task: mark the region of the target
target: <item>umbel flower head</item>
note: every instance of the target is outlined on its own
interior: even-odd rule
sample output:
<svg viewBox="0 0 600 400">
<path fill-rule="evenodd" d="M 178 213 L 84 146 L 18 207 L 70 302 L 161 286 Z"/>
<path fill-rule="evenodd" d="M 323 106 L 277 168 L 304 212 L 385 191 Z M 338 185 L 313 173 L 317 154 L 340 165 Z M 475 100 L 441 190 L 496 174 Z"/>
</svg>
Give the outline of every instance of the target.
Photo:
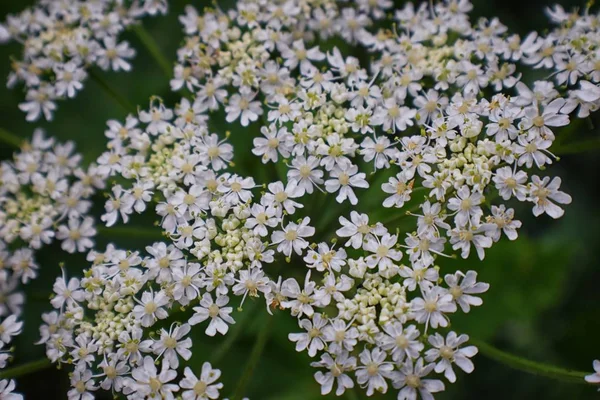
<svg viewBox="0 0 600 400">
<path fill-rule="evenodd" d="M 17 15 L 9 15 L 4 23 L 0 25 L 0 43 L 13 40 L 24 44 L 22 59 L 15 59 L 12 63 L 13 70 L 8 78 L 8 86 L 12 87 L 22 82 L 26 89 L 26 99 L 18 107 L 27 114 L 26 121 L 35 121 L 42 117 L 47 120 L 51 120 L 57 107 L 56 101 L 75 97 L 88 77 L 88 68 L 96 66 L 105 71 L 131 71 L 130 59 L 136 54 L 127 41 L 120 41 L 119 36 L 127 28 L 146 15 L 166 14 L 167 8 L 167 0 L 138 0 L 125 2 L 112 0 L 95 1 L 91 0 L 40 0 L 31 8 L 25 10 Z"/>
<path fill-rule="evenodd" d="M 81 155 L 75 152 L 74 142 L 58 143 L 52 138 L 45 138 L 42 130 L 35 130 L 32 141 L 25 144 L 22 150 L 15 154 L 12 162 L 1 162 L 0 167 L 0 203 L 2 207 L 0 214 L 0 247 L 9 252 L 3 259 L 6 265 L 12 267 L 14 275 L 25 283 L 36 276 L 37 266 L 33 258 L 33 251 L 51 243 L 56 239 L 60 240 L 62 249 L 70 253 L 77 252 L 86 252 L 95 245 L 91 239 L 95 234 L 92 217 L 88 216 L 91 205 L 90 197 L 99 189 L 104 188 L 105 184 L 97 167 L 93 164 L 86 168 L 81 167 Z"/>
<path fill-rule="evenodd" d="M 132 212 L 144 213 L 152 202 L 166 240 L 147 247 L 145 252 L 126 251 L 110 246 L 104 252 L 90 251 L 88 259 L 92 264 L 81 279 L 61 277 L 55 282 L 54 312 L 44 315 L 49 324 L 42 326 L 42 342 L 46 343 L 48 357 L 53 361 L 75 364 L 74 385 L 98 375 L 104 378 L 102 388 L 120 391 L 134 398 L 156 392 L 168 397 L 184 385 L 185 378 L 178 378 L 175 369 L 190 358 L 193 332 L 199 331 L 211 336 L 226 334 L 235 321 L 231 299 L 241 306 L 251 298 L 261 298 L 269 312 L 288 309 L 305 332 L 289 335 L 299 351 L 307 350 L 311 357 L 320 356 L 324 364 L 312 363 L 318 367 L 327 367 L 327 360 L 345 360 L 344 371 L 349 375 L 336 390 L 339 394 L 356 383 L 368 385 L 367 394 L 387 389 L 387 379 L 396 382 L 400 376 L 394 365 L 423 361 L 425 345 L 420 342 L 421 333 L 448 326 L 449 314 L 482 304 L 477 295 L 487 290 L 488 284 L 475 283 L 476 272 L 449 274 L 442 286 L 431 254 L 426 262 L 416 256 L 406 264 L 399 263 L 404 254 L 396 236 L 380 224 L 369 225 L 367 216 L 353 211 L 347 219 L 342 217 L 338 236 L 348 239 L 347 248 L 362 234 L 353 256 L 333 241 L 309 244 L 316 231 L 309 216 L 294 220 L 293 215 L 303 207 L 299 182 L 291 179 L 258 186 L 252 178 L 244 178 L 228 171 L 234 149 L 209 130 L 205 118 L 182 118 L 182 109 L 169 110 L 156 98 L 148 111 L 139 112 L 139 120 L 131 115 L 125 125 L 109 122 L 110 149 L 97 162 L 106 179 L 120 174 L 129 184 L 113 186 L 114 196 L 107 201 L 103 218 L 110 226 L 120 219 L 127 221 Z M 301 280 L 278 273 L 278 265 L 287 261 L 308 268 Z M 317 378 L 327 394 L 333 378 Z M 109 379 L 106 365 L 116 365 L 117 374 Z M 459 343 L 450 342 L 446 355 L 458 350 Z M 87 392 L 99 388 L 91 382 L 86 388 Z M 450 377 L 452 366 L 442 364 Z M 155 360 L 160 360 L 161 369 L 154 366 Z M 121 135 L 112 137 L 117 126 Z M 459 368 L 469 369 L 467 360 Z M 159 337 L 152 333 L 161 326 Z"/>
<path fill-rule="evenodd" d="M 392 10 L 392 2 L 267 1 L 241 0 L 229 11 L 209 7 L 200 13 L 190 5 L 180 18 L 186 37 L 178 54 L 170 89 L 186 93 L 173 108 L 155 96 L 148 107 L 121 121 L 108 121 L 108 146 L 93 169 L 101 181 L 112 181 L 101 219 L 108 227 L 129 222 L 133 214 L 152 214 L 164 237 L 142 250 L 116 248 L 92 249 L 82 275 L 68 278 L 65 273 L 55 281 L 51 312 L 44 315 L 40 334 L 50 361 L 72 365 L 70 398 L 89 397 L 102 388 L 131 398 L 219 398 L 219 372 L 206 362 L 199 372 L 188 368 L 189 360 L 207 357 L 193 353 L 193 341 L 201 335 L 225 336 L 248 301 L 261 301 L 270 314 L 288 313 L 297 319 L 299 330 L 288 337 L 298 351 L 307 351 L 323 396 L 359 387 L 369 396 L 394 390 L 400 398 L 429 398 L 457 380 L 457 371 L 472 372 L 477 348 L 468 344 L 468 336 L 451 330 L 451 316 L 481 305 L 489 284 L 477 281 L 476 271 L 443 271 L 443 257 L 485 259 L 485 252 L 504 236 L 515 241 L 521 224 L 512 208 L 518 201 L 529 204 L 535 216 L 561 217 L 572 198 L 561 190 L 561 178 L 545 175 L 548 167 L 559 159 L 551 152 L 559 128 L 596 110 L 600 101 L 597 70 L 598 15 L 567 14 L 559 6 L 547 13 L 559 27 L 544 37 L 534 32 L 521 40 L 496 19 L 469 23 L 470 2 L 453 0 Z M 254 154 L 258 169 L 242 171 L 235 166 L 234 150 Z M 229 139 L 259 125 L 250 149 L 234 148 Z M 521 72 L 531 68 L 548 70 L 551 80 L 523 83 Z M 326 41 L 335 36 L 369 54 L 359 59 Z M 231 133 L 216 129 L 218 119 L 231 125 Z"/>
<path fill-rule="evenodd" d="M 60 143 L 45 136 L 43 131 L 38 129 L 34 132 L 32 140 L 24 144 L 20 152 L 14 154 L 13 160 L 0 162 L 0 369 L 5 368 L 10 357 L 11 350 L 8 346 L 13 337 L 21 333 L 23 323 L 20 319 L 25 298 L 21 285 L 26 284 L 37 277 L 39 266 L 34 252 L 56 240 L 61 241 L 61 248 L 68 253 L 85 252 L 94 247 L 93 237 L 96 233 L 93 218 L 88 214 L 92 204 L 90 199 L 97 189 L 104 188 L 104 183 L 94 164 L 86 168 L 81 167 L 81 155 L 76 153 L 73 142 Z M 17 399 L 21 396 L 12 393 L 15 387 L 14 381 L 0 380 L 0 392 L 3 397 Z M 55 288 L 60 287 L 66 292 L 78 284 L 71 281 L 69 287 L 56 283 Z"/>
</svg>

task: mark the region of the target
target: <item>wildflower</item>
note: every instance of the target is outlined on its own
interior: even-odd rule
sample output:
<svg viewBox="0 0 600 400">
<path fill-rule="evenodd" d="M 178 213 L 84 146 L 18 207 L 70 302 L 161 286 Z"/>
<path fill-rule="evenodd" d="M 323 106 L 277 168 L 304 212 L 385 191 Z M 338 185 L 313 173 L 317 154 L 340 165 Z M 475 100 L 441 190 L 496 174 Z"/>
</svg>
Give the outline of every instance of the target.
<svg viewBox="0 0 600 400">
<path fill-rule="evenodd" d="M 214 336 L 218 332 L 223 335 L 226 334 L 229 328 L 227 324 L 234 324 L 235 322 L 233 318 L 229 315 L 233 311 L 232 307 L 224 307 L 228 304 L 229 300 L 228 296 L 218 296 L 214 302 L 210 293 L 205 293 L 200 302 L 200 306 L 192 308 L 196 312 L 189 321 L 189 325 L 195 325 L 210 318 L 210 322 L 206 329 L 205 333 L 210 336 Z"/>
</svg>

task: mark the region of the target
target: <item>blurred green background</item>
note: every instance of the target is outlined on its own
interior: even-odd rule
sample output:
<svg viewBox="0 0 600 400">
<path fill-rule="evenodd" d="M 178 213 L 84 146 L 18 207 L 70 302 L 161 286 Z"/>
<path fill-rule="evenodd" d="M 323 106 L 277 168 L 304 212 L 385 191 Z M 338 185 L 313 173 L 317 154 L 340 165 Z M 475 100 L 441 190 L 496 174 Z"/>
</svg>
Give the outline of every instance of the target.
<svg viewBox="0 0 600 400">
<path fill-rule="evenodd" d="M 546 216 L 534 220 L 529 207 L 517 207 L 517 216 L 525 223 L 518 241 L 510 242 L 504 238 L 488 252 L 484 263 L 475 258 L 442 263 L 442 271 L 476 269 L 481 280 L 490 283 L 491 289 L 484 297 L 484 305 L 466 316 L 453 318 L 453 328 L 522 357 L 566 368 L 591 371 L 592 360 L 600 357 L 600 343 L 597 339 L 600 331 L 600 271 L 598 267 L 600 242 L 600 209 L 598 205 L 600 152 L 589 151 L 565 156 L 548 171 L 563 178 L 563 189 L 572 195 L 573 201 L 562 220 L 555 221 Z M 104 150 L 105 121 L 109 119 L 124 119 L 126 113 L 91 79 L 75 100 L 61 102 L 52 123 L 27 124 L 17 106 L 25 97 L 20 89 L 10 90 L 0 84 L 0 127 L 28 138 L 35 127 L 40 126 L 60 140 L 74 140 L 87 163 L 93 160 Z M 296 321 L 280 313 L 274 320 L 266 347 L 244 393 L 252 400 L 304 400 L 321 399 L 308 356 L 295 352 L 286 335 L 296 330 Z M 592 399 L 598 396 L 594 387 L 561 382 L 520 372 L 478 354 L 475 371 L 470 375 L 459 373 L 457 382 L 436 399 Z M 72 276 L 88 266 L 83 256 L 68 256 L 55 244 L 37 253 L 42 275 L 28 286 L 24 333 L 17 339 L 14 366 L 42 358 L 44 347 L 31 345 L 37 340 L 41 312 L 51 310 L 47 300 L 54 280 L 59 273 L 58 262 L 65 261 Z M 224 395 L 232 394 L 242 374 L 258 332 L 268 319 L 263 305 L 245 306 L 246 322 L 235 325 L 229 333 L 237 338 L 223 347 L 228 337 L 194 339 L 194 364 L 197 368 L 221 349 L 226 349 L 215 366 L 223 371 Z M 133 73 L 102 73 L 104 77 L 133 103 L 147 106 L 150 95 L 159 95 L 171 106 L 180 95 L 171 93 L 163 73 L 132 32 L 124 35 L 139 52 L 133 61 Z M 533 29 L 542 30 L 549 25 L 542 9 L 550 3 L 543 1 L 477 0 L 472 18 L 496 16 L 514 32 L 525 33 Z M 19 378 L 17 386 L 27 399 L 65 399 L 68 383 L 65 372 L 50 368 Z M 175 0 L 167 17 L 145 19 L 144 24 L 171 62 L 183 36 L 177 19 L 187 1 Z M 252 138 L 252 129 L 236 130 L 233 124 L 231 141 L 236 148 L 236 169 L 242 171 L 256 159 L 247 150 Z M 558 136 L 574 142 L 599 136 L 600 118 L 596 115 L 591 123 L 579 122 L 559 131 Z M 111 241 L 125 248 L 140 248 L 152 241 L 146 238 L 102 234 L 97 240 L 99 250 Z M 4 81 L 9 71 L 11 55 L 19 55 L 20 47 L 15 43 L 0 47 L 0 80 Z M 7 0 L 0 2 L 0 19 L 4 20 L 6 14 L 18 12 L 33 2 Z M 10 158 L 13 149 L 0 142 L 0 159 Z M 558 1 L 565 7 L 585 6 L 584 1 Z M 99 194 L 96 200 L 99 214 L 104 201 Z M 133 218 L 132 225 L 143 225 L 144 218 Z M 395 398 L 393 389 L 387 396 L 379 395 L 374 398 Z M 207 3 L 189 2 L 200 8 Z M 358 392 L 357 397 L 345 396 L 349 399 L 366 397 Z"/>
</svg>

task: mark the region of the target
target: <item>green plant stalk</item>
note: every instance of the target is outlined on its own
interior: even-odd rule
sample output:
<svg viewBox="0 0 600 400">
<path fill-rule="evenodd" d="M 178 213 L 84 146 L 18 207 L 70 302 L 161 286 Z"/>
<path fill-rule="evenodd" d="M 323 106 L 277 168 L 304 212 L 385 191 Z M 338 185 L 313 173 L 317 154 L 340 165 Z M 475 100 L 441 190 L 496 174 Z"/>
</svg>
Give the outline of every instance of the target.
<svg viewBox="0 0 600 400">
<path fill-rule="evenodd" d="M 556 149 L 551 149 L 555 155 L 561 156 L 562 155 L 568 155 L 600 150 L 600 138 L 591 139 L 578 142 L 561 145 L 557 146 Z"/>
<path fill-rule="evenodd" d="M 99 74 L 94 71 L 95 70 L 89 69 L 88 73 L 92 80 L 93 80 L 113 99 L 122 107 L 125 111 L 130 112 L 135 114 L 137 111 L 136 107 L 125 97 L 112 88 L 110 84 Z"/>
<path fill-rule="evenodd" d="M 244 397 L 244 393 L 247 385 L 251 378 L 255 370 L 268 339 L 273 319 L 273 317 L 267 317 L 268 321 L 264 325 L 259 333 L 255 343 L 252 349 L 251 354 L 244 371 L 231 398 L 233 400 L 240 400 Z"/>
<path fill-rule="evenodd" d="M 140 40 L 165 74 L 167 78 L 171 78 L 173 70 L 171 64 L 168 60 L 163 54 L 153 37 L 147 32 L 141 24 L 137 24 L 132 27 L 133 32 L 137 35 Z"/>
<path fill-rule="evenodd" d="M 590 373 L 579 371 L 565 369 L 537 362 L 516 356 L 498 349 L 483 341 L 470 337 L 469 342 L 477 347 L 481 353 L 488 358 L 501 363 L 511 368 L 531 374 L 565 382 L 580 384 L 590 384 L 583 378 Z"/>
<path fill-rule="evenodd" d="M 111 236 L 115 236 L 133 238 L 145 238 L 149 239 L 160 240 L 164 238 L 161 232 L 157 230 L 152 230 L 140 227 L 130 226 L 107 227 L 103 226 L 97 226 L 96 229 L 99 235 L 110 238 Z"/>
<path fill-rule="evenodd" d="M 27 363 L 11 368 L 5 370 L 0 373 L 0 379 L 12 379 L 39 371 L 47 368 L 52 365 L 49 359 L 44 358 L 38 360 Z"/>
<path fill-rule="evenodd" d="M 355 390 L 355 388 L 351 388 L 347 390 L 346 389 L 346 394 L 345 398 L 349 400 L 359 400 L 359 398 Z"/>
<path fill-rule="evenodd" d="M 246 308 L 250 308 L 248 309 L 240 317 L 236 324 L 236 330 L 231 332 L 226 338 L 221 346 L 216 349 L 212 356 L 210 360 L 213 365 L 217 365 L 224 357 L 243 331 L 246 324 L 250 319 L 253 314 L 253 310 L 255 306 L 253 302 Z"/>
<path fill-rule="evenodd" d="M 25 139 L 23 139 L 18 136 L 17 135 L 2 128 L 0 128 L 0 140 L 16 148 L 20 148 L 21 146 L 25 141 Z"/>
</svg>

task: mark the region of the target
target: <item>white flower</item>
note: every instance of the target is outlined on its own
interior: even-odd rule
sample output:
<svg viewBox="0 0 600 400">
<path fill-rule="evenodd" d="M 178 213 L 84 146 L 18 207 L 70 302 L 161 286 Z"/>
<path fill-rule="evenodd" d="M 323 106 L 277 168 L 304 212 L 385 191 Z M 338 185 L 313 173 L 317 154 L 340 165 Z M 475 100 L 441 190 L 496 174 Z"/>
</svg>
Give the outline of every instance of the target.
<svg viewBox="0 0 600 400">
<path fill-rule="evenodd" d="M 284 229 L 273 232 L 271 239 L 273 244 L 278 244 L 277 250 L 287 256 L 291 256 L 293 250 L 296 254 L 301 255 L 303 250 L 308 247 L 308 242 L 303 238 L 313 236 L 315 232 L 315 228 L 308 225 L 310 222 L 310 218 L 306 217 L 297 224 L 293 222 L 288 223 Z"/>
<path fill-rule="evenodd" d="M 54 100 L 56 96 L 52 87 L 44 85 L 36 89 L 28 90 L 26 96 L 26 102 L 20 103 L 18 108 L 27 113 L 26 120 L 30 122 L 38 120 L 42 114 L 46 120 L 51 121 L 53 118 L 53 113 L 56 108 L 56 104 Z"/>
<path fill-rule="evenodd" d="M 73 373 L 71 377 L 71 383 L 72 389 L 68 391 L 67 395 L 69 400 L 93 400 L 95 397 L 91 392 L 98 389 L 95 385 L 94 387 L 95 382 L 92 378 L 92 372 L 87 369 L 83 370 L 83 371 L 76 369 Z"/>
<path fill-rule="evenodd" d="M 310 156 L 307 158 L 300 156 L 292 159 L 292 167 L 288 172 L 288 180 L 296 182 L 298 189 L 298 193 L 301 197 L 305 193 L 312 194 L 314 190 L 312 186 L 317 186 L 323 183 L 322 177 L 324 172 L 318 169 L 319 163 L 318 157 Z"/>
<path fill-rule="evenodd" d="M 90 238 L 96 235 L 96 229 L 93 227 L 94 221 L 91 217 L 87 217 L 82 222 L 81 220 L 74 218 L 69 219 L 68 226 L 64 225 L 60 225 L 56 234 L 56 238 L 63 241 L 61 247 L 64 250 L 70 253 L 74 253 L 75 251 L 82 252 L 94 246 L 94 242 Z"/>
<path fill-rule="evenodd" d="M 356 367 L 356 358 L 348 355 L 350 354 L 344 351 L 337 354 L 334 359 L 329 353 L 322 354 L 320 361 L 311 363 L 311 366 L 316 367 L 322 367 L 327 369 L 328 371 L 324 373 L 320 371 L 316 372 L 314 376 L 316 381 L 321 385 L 321 395 L 327 395 L 332 391 L 334 383 L 337 383 L 336 396 L 340 396 L 344 393 L 346 389 L 352 389 L 354 386 L 354 382 L 346 372 L 352 372 Z"/>
<path fill-rule="evenodd" d="M 337 318 L 330 321 L 330 324 L 323 328 L 323 333 L 325 341 L 329 343 L 328 345 L 331 353 L 342 354 L 345 350 L 352 351 L 357 343 L 359 335 L 358 329 L 345 322 L 342 318 Z"/>
<path fill-rule="evenodd" d="M 486 292 L 489 288 L 489 284 L 481 282 L 476 282 L 477 274 L 475 271 L 469 271 L 465 274 L 458 270 L 455 274 L 447 274 L 444 279 L 449 288 L 449 292 L 452 296 L 454 300 L 461 308 L 463 312 L 468 313 L 470 310 L 470 306 L 479 306 L 484 302 L 478 297 L 472 295 L 479 294 Z"/>
<path fill-rule="evenodd" d="M 564 214 L 564 210 L 554 203 L 563 204 L 570 204 L 572 200 L 571 196 L 559 190 L 561 183 L 561 179 L 558 177 L 554 177 L 551 181 L 550 177 L 545 177 L 541 179 L 537 176 L 533 176 L 532 181 L 529 187 L 529 195 L 528 200 L 534 202 L 533 213 L 536 217 L 544 213 L 555 219 L 560 217 Z"/>
<path fill-rule="evenodd" d="M 5 344 L 10 343 L 12 337 L 20 334 L 22 330 L 23 322 L 21 321 L 17 321 L 17 316 L 13 314 L 4 319 L 0 325 L 0 341 Z"/>
<path fill-rule="evenodd" d="M 311 317 L 314 313 L 313 305 L 315 302 L 315 289 L 316 283 L 310 279 L 311 273 L 309 270 L 305 278 L 304 289 L 301 290 L 297 281 L 293 278 L 289 278 L 284 281 L 281 286 L 281 293 L 284 297 L 292 299 L 281 302 L 281 306 L 285 308 L 290 308 L 293 316 L 298 316 L 299 319 L 303 314 Z"/>
<path fill-rule="evenodd" d="M 529 130 L 529 134 L 544 139 L 554 139 L 554 133 L 547 127 L 557 127 L 564 126 L 569 124 L 569 119 L 568 115 L 561 114 L 560 111 L 565 104 L 565 100 L 561 98 L 554 100 L 545 107 L 543 113 L 540 113 L 538 106 L 535 104 L 524 111 L 525 115 L 520 124 L 520 128 L 524 130 Z"/>
<path fill-rule="evenodd" d="M 335 167 L 330 173 L 331 179 L 325 181 L 325 187 L 327 192 L 332 193 L 339 191 L 338 195 L 336 196 L 336 200 L 339 204 L 348 199 L 352 205 L 356 205 L 358 203 L 358 199 L 355 194 L 352 187 L 367 188 L 370 186 L 365 179 L 366 175 L 365 173 L 358 173 L 358 167 L 354 165 L 346 169 Z"/>
<path fill-rule="evenodd" d="M 467 185 L 463 185 L 457 192 L 455 197 L 449 199 L 448 204 L 448 209 L 456 212 L 455 219 L 456 226 L 478 225 L 483 212 L 480 205 L 483 201 L 483 197 L 481 193 L 477 192 L 472 192 Z"/>
<path fill-rule="evenodd" d="M 142 358 L 142 353 L 148 353 L 152 351 L 153 340 L 142 340 L 143 330 L 139 327 L 131 329 L 131 332 L 124 331 L 119 335 L 118 340 L 120 348 L 117 352 L 117 358 L 129 360 L 132 365 L 138 364 Z"/>
<path fill-rule="evenodd" d="M 157 319 L 163 319 L 167 318 L 168 314 L 166 310 L 163 307 L 169 303 L 169 299 L 165 293 L 161 290 L 155 293 L 146 291 L 142 295 L 141 301 L 137 300 L 138 304 L 133 308 L 133 316 L 141 322 L 142 326 L 147 327 L 153 325 Z"/>
<path fill-rule="evenodd" d="M 59 277 L 54 284 L 53 290 L 57 294 L 51 301 L 52 306 L 55 308 L 61 308 L 65 302 L 80 302 L 84 300 L 84 293 L 80 286 L 79 279 L 75 278 L 71 278 L 66 284 L 66 277 Z"/>
<path fill-rule="evenodd" d="M 468 258 L 470 253 L 471 245 L 475 247 L 478 256 L 482 261 L 485 256 L 485 249 L 491 247 L 493 243 L 492 238 L 483 234 L 489 227 L 483 225 L 475 227 L 458 227 L 449 231 L 450 241 L 454 250 L 461 249 L 461 257 Z"/>
<path fill-rule="evenodd" d="M 248 294 L 252 297 L 259 297 L 258 293 L 259 291 L 265 294 L 270 292 L 271 288 L 269 285 L 270 280 L 269 279 L 260 268 L 251 268 L 253 269 L 240 271 L 238 283 L 232 287 L 234 294 L 243 296 L 241 303 L 243 303 Z"/>
<path fill-rule="evenodd" d="M 98 366 L 103 370 L 105 378 L 101 383 L 100 387 L 105 390 L 109 390 L 113 389 L 117 391 L 121 391 L 126 380 L 124 375 L 129 372 L 129 368 L 126 361 L 118 361 L 118 358 L 116 356 L 109 360 L 105 358 Z"/>
<path fill-rule="evenodd" d="M 215 134 L 203 136 L 202 141 L 198 147 L 198 152 L 200 155 L 200 161 L 205 164 L 210 163 L 211 167 L 216 171 L 224 169 L 233 157 L 233 147 L 224 140 L 219 141 L 219 137 Z"/>
<path fill-rule="evenodd" d="M 272 203 L 278 206 L 279 209 L 283 208 L 288 214 L 295 214 L 296 208 L 303 208 L 303 205 L 291 199 L 301 197 L 304 193 L 304 191 L 300 189 L 295 181 L 290 181 L 285 188 L 282 182 L 279 181 L 268 184 L 269 193 L 266 193 L 260 201 Z"/>
<path fill-rule="evenodd" d="M 335 250 L 331 248 L 325 243 L 319 243 L 317 247 L 318 252 L 310 249 L 304 259 L 308 266 L 312 268 L 315 267 L 319 271 L 331 270 L 339 272 L 346 263 L 347 254 L 344 249 Z"/>
<path fill-rule="evenodd" d="M 175 379 L 177 375 L 176 371 L 170 368 L 168 362 L 162 362 L 161 372 L 158 372 L 154 360 L 151 356 L 145 356 L 142 365 L 132 371 L 132 379 L 126 385 L 130 391 L 135 393 L 135 398 L 150 398 L 158 396 L 167 400 L 174 399 L 173 392 L 179 391 L 179 386 L 175 384 L 169 383 Z"/>
<path fill-rule="evenodd" d="M 256 121 L 263 112 L 259 101 L 253 101 L 256 95 L 249 87 L 244 86 L 240 88 L 239 94 L 236 94 L 231 97 L 228 104 L 225 108 L 227 114 L 226 119 L 227 122 L 232 122 L 239 118 L 242 126 L 248 126 L 250 122 Z"/>
<path fill-rule="evenodd" d="M 103 46 L 97 50 L 97 57 L 98 55 L 97 63 L 99 67 L 105 70 L 111 69 L 115 71 L 123 70 L 128 72 L 131 68 L 131 65 L 125 60 L 133 57 L 135 54 L 135 50 L 129 47 L 128 42 L 122 42 L 117 45 L 115 38 L 111 37 L 107 37 L 103 39 Z"/>
<path fill-rule="evenodd" d="M 417 392 L 422 399 L 433 400 L 432 393 L 442 392 L 446 388 L 441 380 L 433 379 L 424 379 L 434 368 L 434 364 L 424 365 L 424 361 L 421 357 L 414 364 L 412 359 L 408 358 L 400 370 L 398 379 L 394 381 L 394 387 L 400 389 L 398 396 L 399 400 L 417 399 Z"/>
<path fill-rule="evenodd" d="M 379 239 L 373 236 L 369 236 L 363 246 L 364 250 L 374 253 L 366 258 L 367 265 L 371 268 L 378 267 L 380 272 L 390 269 L 394 269 L 394 261 L 399 261 L 402 256 L 402 252 L 394 248 L 397 242 L 397 236 L 386 233 Z"/>
<path fill-rule="evenodd" d="M 515 171 L 509 167 L 502 167 L 497 170 L 493 178 L 494 183 L 495 183 L 500 195 L 504 200 L 508 200 L 513 196 L 519 200 L 524 201 L 526 197 L 527 191 L 525 184 L 527 181 L 527 173 L 519 170 Z"/>
<path fill-rule="evenodd" d="M 412 310 L 415 314 L 415 320 L 420 323 L 424 323 L 426 327 L 431 326 L 434 330 L 439 326 L 444 327 L 448 326 L 448 320 L 444 313 L 454 313 L 457 309 L 456 305 L 453 301 L 453 296 L 437 285 L 431 288 L 421 287 L 422 298 L 418 297 L 412 300 Z"/>
<path fill-rule="evenodd" d="M 386 379 L 390 379 L 394 376 L 393 366 L 390 362 L 386 362 L 386 353 L 377 347 L 375 347 L 371 352 L 367 348 L 361 352 L 359 357 L 362 365 L 356 369 L 356 374 L 357 382 L 367 388 L 366 395 L 371 396 L 376 391 L 383 393 L 387 393 L 388 385 Z"/>
<path fill-rule="evenodd" d="M 389 168 L 390 164 L 388 160 L 396 155 L 397 150 L 391 147 L 391 143 L 386 137 L 380 136 L 374 140 L 367 136 L 361 143 L 360 146 L 361 147 L 360 154 L 364 156 L 364 160 L 367 162 L 374 160 L 374 165 L 375 169 Z"/>
<path fill-rule="evenodd" d="M 176 267 L 172 268 L 172 280 L 175 285 L 173 289 L 173 298 L 183 305 L 186 305 L 199 296 L 202 283 L 200 276 L 200 272 L 201 268 L 200 264 L 194 263 L 188 263 L 181 267 Z M 169 281 L 169 279 L 165 279 L 162 281 Z M 163 267 L 161 272 L 165 270 Z"/>
<path fill-rule="evenodd" d="M 376 335 L 376 343 L 384 350 L 391 353 L 392 358 L 395 362 L 400 363 L 406 358 L 417 359 L 425 346 L 419 341 L 420 333 L 415 325 L 410 325 L 404 329 L 402 324 L 398 322 L 392 322 L 383 326 L 383 331 Z"/>
<path fill-rule="evenodd" d="M 188 366 L 184 370 L 184 376 L 179 385 L 182 389 L 189 389 L 181 391 L 183 400 L 196 400 L 219 399 L 219 390 L 223 388 L 223 383 L 214 383 L 221 377 L 221 371 L 217 369 L 213 369 L 210 363 L 207 362 L 203 363 L 199 380 Z"/>
<path fill-rule="evenodd" d="M 195 325 L 210 318 L 210 322 L 205 331 L 208 336 L 213 336 L 218 332 L 225 336 L 229 328 L 227 324 L 234 324 L 235 320 L 230 315 L 233 310 L 233 307 L 224 307 L 228 304 L 229 300 L 228 296 L 218 296 L 215 303 L 209 293 L 205 293 L 200 301 L 200 306 L 192 308 L 195 313 L 188 321 L 190 325 Z"/>
<path fill-rule="evenodd" d="M 13 392 L 15 389 L 16 385 L 14 380 L 2 379 L 0 382 L 0 397 L 4 400 L 23 400 L 23 396 L 21 394 Z"/>
<path fill-rule="evenodd" d="M 515 240 L 518 236 L 517 231 L 521 226 L 521 221 L 514 220 L 514 209 L 507 209 L 503 204 L 499 206 L 492 206 L 492 215 L 486 218 L 487 224 L 495 227 L 495 229 L 489 229 L 486 231 L 486 235 L 490 236 L 495 242 L 499 240 L 502 232 L 511 240 Z"/>
<path fill-rule="evenodd" d="M 57 96 L 63 96 L 66 94 L 68 98 L 73 98 L 77 91 L 81 90 L 83 87 L 82 81 L 86 79 L 87 74 L 83 68 L 79 68 L 74 62 L 69 62 L 59 67 L 55 67 L 56 77 L 56 92 Z"/>
<path fill-rule="evenodd" d="M 179 361 L 178 356 L 181 356 L 184 360 L 188 360 L 191 358 L 192 354 L 191 350 L 192 342 L 190 338 L 183 339 L 190 331 L 190 325 L 186 323 L 180 326 L 172 327 L 167 332 L 165 329 L 161 329 L 160 334 L 160 339 L 154 342 L 153 349 L 154 353 L 158 355 L 158 357 L 162 356 L 163 360 L 167 361 L 170 366 L 175 369 L 179 367 Z"/>
<path fill-rule="evenodd" d="M 425 359 L 429 362 L 438 362 L 435 366 L 435 373 L 444 373 L 445 378 L 454 383 L 456 380 L 456 376 L 452 368 L 452 363 L 454 363 L 466 373 L 470 373 L 474 370 L 474 366 L 470 358 L 477 354 L 478 350 L 475 346 L 471 346 L 460 348 L 458 347 L 468 341 L 468 336 L 463 334 L 458 336 L 453 330 L 447 334 L 445 341 L 443 336 L 437 333 L 428 337 L 428 341 L 434 347 L 426 352 Z"/>
<path fill-rule="evenodd" d="M 385 100 L 382 107 L 378 107 L 372 118 L 373 125 L 382 125 L 383 131 L 393 131 L 395 134 L 396 130 L 403 131 L 407 130 L 409 126 L 415 125 L 413 119 L 415 118 L 417 111 L 404 106 L 399 106 L 397 103 L 395 98 L 392 97 Z"/>
<path fill-rule="evenodd" d="M 285 158 L 289 157 L 292 148 L 291 144 L 294 139 L 285 126 L 278 129 L 274 124 L 261 127 L 261 133 L 266 137 L 262 138 L 258 137 L 253 139 L 254 148 L 252 149 L 253 155 L 262 156 L 262 162 L 266 163 L 270 161 L 274 162 L 278 161 L 279 154 Z"/>
<path fill-rule="evenodd" d="M 385 233 L 385 229 L 382 225 L 378 223 L 372 226 L 368 223 L 370 218 L 365 214 L 360 214 L 355 211 L 351 211 L 350 216 L 351 221 L 342 216 L 339 217 L 339 221 L 342 227 L 335 232 L 340 237 L 349 237 L 349 238 L 345 245 L 347 246 L 351 246 L 356 249 L 360 248 L 363 244 L 363 242 L 367 237 L 372 235 L 383 236 Z"/>
<path fill-rule="evenodd" d="M 593 384 L 597 384 L 600 383 L 600 360 L 594 360 L 593 363 L 594 373 L 585 376 L 585 381 Z"/>
<path fill-rule="evenodd" d="M 311 61 L 321 61 L 325 59 L 325 54 L 319 50 L 318 46 L 313 47 L 313 48 L 306 50 L 303 40 L 297 40 L 293 42 L 291 47 L 286 46 L 282 46 L 281 54 L 285 61 L 284 65 L 291 70 L 295 69 L 299 64 L 301 73 L 306 73 L 312 65 Z"/>
<path fill-rule="evenodd" d="M 383 201 L 383 206 L 387 208 L 392 207 L 402 208 L 406 202 L 410 200 L 414 181 L 409 181 L 408 175 L 403 171 L 394 177 L 390 177 L 387 183 L 382 184 L 382 190 L 386 193 L 393 195 L 388 197 Z"/>
<path fill-rule="evenodd" d="M 323 335 L 323 329 L 328 323 L 327 319 L 323 318 L 320 314 L 316 313 L 312 315 L 312 319 L 307 319 L 299 320 L 299 326 L 308 332 L 302 333 L 290 333 L 288 336 L 289 340 L 296 343 L 296 350 L 298 353 L 307 349 L 309 357 L 314 357 L 318 351 L 323 350 L 325 346 Z"/>
</svg>

